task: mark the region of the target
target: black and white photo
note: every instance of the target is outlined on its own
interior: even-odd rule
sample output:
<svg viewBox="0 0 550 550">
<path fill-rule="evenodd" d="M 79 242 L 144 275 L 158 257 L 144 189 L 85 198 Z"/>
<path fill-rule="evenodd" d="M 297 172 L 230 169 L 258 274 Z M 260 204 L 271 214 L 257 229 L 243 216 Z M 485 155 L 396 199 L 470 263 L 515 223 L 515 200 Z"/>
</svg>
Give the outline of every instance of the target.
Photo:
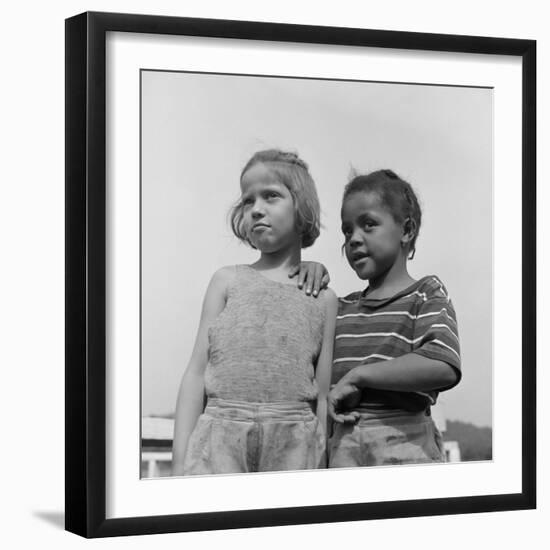
<svg viewBox="0 0 550 550">
<path fill-rule="evenodd" d="M 257 252 L 233 236 L 228 217 L 231 208 L 240 198 L 240 175 L 249 157 L 259 150 L 280 148 L 298 153 L 306 160 L 320 196 L 322 231 L 315 244 L 303 250 L 303 257 L 324 264 L 330 273 L 331 287 L 341 298 L 363 287 L 341 252 L 344 241 L 340 212 L 345 185 L 354 175 L 390 168 L 417 189 L 422 215 L 414 258 L 407 264 L 415 278 L 436 273 L 445 283 L 457 311 L 458 330 L 454 318 L 444 330 L 461 339 L 460 351 L 450 351 L 449 363 L 460 366 L 460 353 L 465 377 L 454 390 L 439 395 L 431 413 L 445 438 L 443 444 L 446 461 L 492 459 L 492 280 L 493 90 L 486 87 L 461 87 L 381 82 L 326 80 L 142 70 L 141 74 L 142 233 L 142 346 L 143 476 L 170 475 L 170 456 L 177 389 L 192 353 L 204 295 L 212 275 L 222 266 L 255 263 Z M 407 399 L 400 405 L 419 410 L 431 401 Z M 433 318 L 421 330 L 441 326 L 442 319 Z M 222 452 L 203 448 L 203 453 Z"/>
<path fill-rule="evenodd" d="M 67 528 L 88 537 L 522 509 L 535 506 L 535 429 L 534 396 L 535 302 L 534 280 L 535 46 L 533 41 L 245 22 L 91 13 L 67 21 L 67 97 L 67 404 L 74 412 L 67 420 Z M 316 296 L 307 289 L 324 277 Z"/>
</svg>

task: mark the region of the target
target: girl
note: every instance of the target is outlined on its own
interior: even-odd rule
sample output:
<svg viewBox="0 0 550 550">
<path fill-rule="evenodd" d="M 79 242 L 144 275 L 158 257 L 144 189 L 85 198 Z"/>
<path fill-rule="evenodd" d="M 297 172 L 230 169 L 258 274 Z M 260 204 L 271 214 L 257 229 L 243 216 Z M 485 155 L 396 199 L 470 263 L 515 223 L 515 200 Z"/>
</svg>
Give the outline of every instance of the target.
<svg viewBox="0 0 550 550">
<path fill-rule="evenodd" d="M 312 245 L 319 234 L 319 204 L 314 183 L 304 162 L 294 154 L 275 150 L 256 152 L 241 172 L 241 197 L 231 213 L 232 228 L 236 236 L 260 252 L 260 257 L 254 264 L 223 267 L 215 273 L 206 292 L 196 342 L 179 391 L 176 410 L 173 455 L 173 474 L 180 475 L 307 469 L 323 466 L 325 450 L 326 398 L 329 387 L 337 300 L 333 292 L 327 289 L 321 293 L 319 301 L 309 298 L 287 279 L 290 267 L 300 261 L 301 249 Z"/>
<path fill-rule="evenodd" d="M 340 299 L 337 319 L 332 376 L 333 385 L 328 398 L 329 415 L 335 420 L 333 435 L 329 443 L 329 467 L 345 467 L 444 461 L 441 437 L 430 416 L 430 406 L 435 403 L 438 392 L 451 388 L 461 380 L 459 346 L 455 312 L 445 287 L 436 276 L 427 276 L 415 281 L 407 272 L 407 260 L 413 258 L 421 221 L 421 210 L 416 196 L 410 185 L 390 170 L 380 170 L 370 174 L 355 177 L 345 188 L 341 212 L 345 251 L 348 262 L 360 279 L 368 281 L 367 288 Z"/>
</svg>

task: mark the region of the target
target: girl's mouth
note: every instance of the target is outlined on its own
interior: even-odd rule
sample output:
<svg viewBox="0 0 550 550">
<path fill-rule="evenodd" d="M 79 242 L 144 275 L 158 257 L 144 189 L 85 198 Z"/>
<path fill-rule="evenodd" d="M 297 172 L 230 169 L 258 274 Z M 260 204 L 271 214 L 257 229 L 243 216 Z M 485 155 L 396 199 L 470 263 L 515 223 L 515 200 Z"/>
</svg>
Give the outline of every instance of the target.
<svg viewBox="0 0 550 550">
<path fill-rule="evenodd" d="M 269 225 L 268 225 L 264 223 L 257 223 L 252 226 L 251 231 L 255 231 L 269 228 Z"/>
<path fill-rule="evenodd" d="M 362 254 L 357 254 L 353 256 L 352 257 L 352 262 L 354 265 L 359 263 L 363 262 L 369 258 L 369 256 L 368 254 L 364 254 L 360 253 Z"/>
</svg>

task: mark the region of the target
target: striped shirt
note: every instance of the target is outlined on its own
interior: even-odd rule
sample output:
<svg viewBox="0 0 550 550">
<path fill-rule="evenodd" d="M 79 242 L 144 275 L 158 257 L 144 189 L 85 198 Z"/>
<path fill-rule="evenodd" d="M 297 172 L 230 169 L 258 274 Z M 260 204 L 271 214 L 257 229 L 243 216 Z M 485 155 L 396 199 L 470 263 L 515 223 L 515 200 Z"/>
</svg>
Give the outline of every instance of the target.
<svg viewBox="0 0 550 550">
<path fill-rule="evenodd" d="M 336 326 L 332 380 L 333 384 L 355 366 L 384 361 L 410 353 L 414 353 L 431 359 L 443 361 L 453 367 L 458 374 L 456 384 L 460 379 L 460 351 L 455 311 L 446 289 L 437 276 L 427 276 L 390 298 L 374 299 L 366 297 L 364 292 L 355 292 L 340 299 Z M 435 403 L 439 391 L 413 392 L 399 392 L 365 388 L 363 392 L 360 406 L 373 409 L 401 409 L 409 411 L 420 411 Z"/>
</svg>

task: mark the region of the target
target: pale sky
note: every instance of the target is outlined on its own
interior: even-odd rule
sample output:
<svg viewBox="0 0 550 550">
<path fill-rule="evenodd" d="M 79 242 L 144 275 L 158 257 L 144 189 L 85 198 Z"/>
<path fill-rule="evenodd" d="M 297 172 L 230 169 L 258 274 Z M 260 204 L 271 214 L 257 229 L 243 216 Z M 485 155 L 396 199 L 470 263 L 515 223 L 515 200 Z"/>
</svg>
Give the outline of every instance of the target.
<svg viewBox="0 0 550 550">
<path fill-rule="evenodd" d="M 414 278 L 436 273 L 447 287 L 457 312 L 462 354 L 463 379 L 456 388 L 439 396 L 445 418 L 492 426 L 492 176 L 493 91 L 486 89 L 380 83 L 331 81 L 143 71 L 142 77 L 142 415 L 173 413 L 180 380 L 188 362 L 195 337 L 204 293 L 213 271 L 224 265 L 255 262 L 258 253 L 237 241 L 228 224 L 227 212 L 239 195 L 240 170 L 255 151 L 273 147 L 296 152 L 309 164 L 321 201 L 323 231 L 314 246 L 304 251 L 303 258 L 325 263 L 331 275 L 331 286 L 339 296 L 364 287 L 341 254 L 340 209 L 342 193 L 352 167 L 362 173 L 389 167 L 411 183 L 419 196 L 423 217 L 415 259 L 409 262 L 409 271 Z"/>
</svg>

